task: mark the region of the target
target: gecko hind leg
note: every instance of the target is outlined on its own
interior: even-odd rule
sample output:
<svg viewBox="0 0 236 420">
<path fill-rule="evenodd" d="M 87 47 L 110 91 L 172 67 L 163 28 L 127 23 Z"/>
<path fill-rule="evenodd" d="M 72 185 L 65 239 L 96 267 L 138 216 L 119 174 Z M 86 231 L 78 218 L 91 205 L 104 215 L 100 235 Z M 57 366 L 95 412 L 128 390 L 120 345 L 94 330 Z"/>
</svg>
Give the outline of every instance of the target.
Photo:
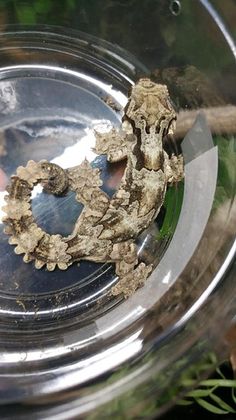
<svg viewBox="0 0 236 420">
<path fill-rule="evenodd" d="M 148 276 L 152 270 L 152 266 L 146 264 L 142 262 L 138 264 L 137 247 L 133 241 L 126 241 L 114 245 L 111 255 L 112 260 L 116 263 L 116 273 L 119 277 L 118 283 L 111 288 L 110 295 L 116 296 L 122 294 L 123 294 L 126 299 L 130 296 L 139 288 L 144 284 Z"/>
</svg>

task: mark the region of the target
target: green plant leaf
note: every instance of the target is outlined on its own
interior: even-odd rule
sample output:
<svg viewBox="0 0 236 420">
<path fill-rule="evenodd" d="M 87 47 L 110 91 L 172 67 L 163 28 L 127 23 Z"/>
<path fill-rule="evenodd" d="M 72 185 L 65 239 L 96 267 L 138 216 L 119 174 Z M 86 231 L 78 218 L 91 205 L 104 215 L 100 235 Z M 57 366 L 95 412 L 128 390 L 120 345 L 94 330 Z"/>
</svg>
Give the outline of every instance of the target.
<svg viewBox="0 0 236 420">
<path fill-rule="evenodd" d="M 35 0 L 34 3 L 33 7 L 36 12 L 40 14 L 45 15 L 52 9 L 52 0 Z"/>
<path fill-rule="evenodd" d="M 218 177 L 216 191 L 213 208 L 215 209 L 218 207 L 228 199 L 235 197 L 236 163 L 236 153 L 235 144 L 236 140 L 235 136 L 224 137 L 219 135 L 214 137 L 214 141 L 215 145 L 217 145 L 219 153 L 219 166 L 218 171 L 219 175 Z"/>
<path fill-rule="evenodd" d="M 182 399 L 183 400 L 179 400 L 177 404 L 179 405 L 186 406 L 187 406 L 191 405 L 195 402 L 193 401 Z"/>
<path fill-rule="evenodd" d="M 226 379 L 206 379 L 208 380 L 201 381 L 200 385 L 203 386 L 212 386 L 225 387 L 236 388 L 236 380 Z"/>
<path fill-rule="evenodd" d="M 159 233 L 157 239 L 162 239 L 169 236 L 173 234 L 177 225 L 181 209 L 183 197 L 184 190 L 184 186 L 183 182 L 179 182 L 177 187 L 173 186 L 169 187 L 166 193 L 164 205 L 165 209 L 166 207 L 166 212 L 163 224 Z"/>
<path fill-rule="evenodd" d="M 235 393 L 236 389 L 236 379 L 227 379 L 221 370 L 220 366 L 217 367 L 217 360 L 214 356 L 209 359 L 213 362 L 212 363 L 211 367 L 215 367 L 215 370 L 219 377 L 214 379 L 208 379 L 200 381 L 198 385 L 198 388 L 190 390 L 183 399 L 177 402 L 178 405 L 189 405 L 195 402 L 202 406 L 205 409 L 215 414 L 219 414 L 236 413 L 236 407 L 234 407 L 234 403 L 236 406 L 236 397 Z M 193 375 L 186 375 L 181 378 L 181 383 L 182 387 L 194 387 L 195 385 L 194 379 L 200 378 L 202 373 L 209 371 L 209 363 L 205 362 L 194 368 Z M 232 403 L 231 405 L 225 402 L 225 401 L 213 392 L 219 388 L 231 388 L 232 399 Z M 215 403 L 213 405 L 211 401 Z"/>
<path fill-rule="evenodd" d="M 76 1 L 74 0 L 67 0 L 67 7 L 71 10 L 75 9 L 76 3 Z"/>
<path fill-rule="evenodd" d="M 231 413 L 236 413 L 236 410 L 229 405 L 218 396 L 214 394 L 210 394 L 209 397 L 210 398 L 216 403 L 218 404 L 220 408 L 227 411 Z"/>
<path fill-rule="evenodd" d="M 232 398 L 235 404 L 236 404 L 236 397 L 235 392 L 235 388 L 232 388 L 231 394 L 232 396 Z"/>
<path fill-rule="evenodd" d="M 215 414 L 228 414 L 228 411 L 226 411 L 223 409 L 221 409 L 212 404 L 208 402 L 203 399 L 200 398 L 195 400 L 200 406 L 206 409 L 206 410 Z"/>
<path fill-rule="evenodd" d="M 216 370 L 216 371 L 221 378 L 225 380 L 226 379 L 225 376 L 221 371 L 220 367 L 219 366 Z"/>
<path fill-rule="evenodd" d="M 214 387 L 210 389 L 196 389 L 191 391 L 187 393 L 187 397 L 194 398 L 199 398 L 211 396 L 209 395 L 217 388 L 215 387 Z"/>
<path fill-rule="evenodd" d="M 16 10 L 16 14 L 19 22 L 24 25 L 27 24 L 35 24 L 36 22 L 36 14 L 33 8 L 29 5 L 17 5 L 17 3 L 15 3 Z"/>
</svg>

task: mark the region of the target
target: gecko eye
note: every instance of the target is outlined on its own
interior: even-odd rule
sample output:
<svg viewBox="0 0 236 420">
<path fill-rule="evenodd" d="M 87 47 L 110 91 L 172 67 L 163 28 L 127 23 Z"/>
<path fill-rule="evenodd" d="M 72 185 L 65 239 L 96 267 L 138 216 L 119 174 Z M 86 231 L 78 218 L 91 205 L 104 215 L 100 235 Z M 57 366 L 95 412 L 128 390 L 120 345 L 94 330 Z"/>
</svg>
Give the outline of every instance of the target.
<svg viewBox="0 0 236 420">
<path fill-rule="evenodd" d="M 166 116 L 162 116 L 157 122 L 156 127 L 156 133 L 159 133 L 161 128 L 161 123 L 166 120 Z"/>
</svg>

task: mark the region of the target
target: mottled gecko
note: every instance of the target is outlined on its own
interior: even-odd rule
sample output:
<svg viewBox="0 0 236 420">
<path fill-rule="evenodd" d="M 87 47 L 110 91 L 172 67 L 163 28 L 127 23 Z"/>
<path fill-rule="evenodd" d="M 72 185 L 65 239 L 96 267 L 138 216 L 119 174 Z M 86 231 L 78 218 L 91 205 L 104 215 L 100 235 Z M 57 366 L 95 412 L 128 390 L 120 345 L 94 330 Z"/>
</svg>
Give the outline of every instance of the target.
<svg viewBox="0 0 236 420">
<path fill-rule="evenodd" d="M 95 132 L 96 139 L 95 152 L 100 155 L 105 154 L 109 163 L 127 159 L 126 167 L 118 188 L 111 198 L 100 188 L 102 184 L 99 169 L 93 168 L 87 160 L 74 168 L 63 169 L 58 165 L 45 161 L 37 162 L 30 160 L 25 167 L 19 166 L 7 189 L 6 204 L 3 208 L 6 215 L 3 220 L 6 225 L 5 233 L 10 235 L 9 243 L 15 246 L 15 254 L 24 254 L 23 259 L 26 264 L 34 260 L 36 269 L 39 269 L 46 265 L 47 270 L 52 271 L 57 267 L 65 271 L 70 265 L 81 260 L 115 263 L 115 269 L 120 281 L 109 292 L 114 295 L 122 294 L 127 297 L 143 284 L 152 270 L 152 266 L 138 261 L 137 248 L 135 240 L 142 231 L 148 227 L 157 215 L 163 203 L 168 183 L 177 182 L 183 178 L 183 155 L 169 157 L 163 148 L 163 138 L 174 133 L 176 114 L 171 104 L 166 86 L 154 83 L 149 78 L 141 78 L 132 88 L 124 113 L 121 130 L 113 129 L 107 133 Z M 69 190 L 76 192 L 76 199 L 85 206 L 76 222 L 72 233 L 66 237 L 56 234 L 50 235 L 38 226 L 32 212 L 31 203 L 31 194 L 34 186 L 40 182 L 47 192 L 56 195 L 64 194 Z"/>
</svg>

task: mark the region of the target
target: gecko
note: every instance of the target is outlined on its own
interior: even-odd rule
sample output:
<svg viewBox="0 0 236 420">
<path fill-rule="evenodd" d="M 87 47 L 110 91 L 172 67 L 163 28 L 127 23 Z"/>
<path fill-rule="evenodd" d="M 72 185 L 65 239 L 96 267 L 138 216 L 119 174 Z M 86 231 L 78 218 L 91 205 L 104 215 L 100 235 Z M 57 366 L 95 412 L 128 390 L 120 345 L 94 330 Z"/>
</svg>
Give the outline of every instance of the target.
<svg viewBox="0 0 236 420">
<path fill-rule="evenodd" d="M 143 285 L 153 269 L 152 265 L 147 265 L 138 258 L 137 246 L 135 242 L 140 233 L 148 227 L 156 217 L 164 201 L 167 186 L 181 180 L 184 175 L 183 156 L 173 154 L 169 156 L 163 148 L 164 137 L 173 135 L 175 129 L 176 113 L 170 100 L 167 86 L 155 83 L 148 78 L 141 78 L 132 87 L 123 115 L 120 129 L 113 128 L 107 133 L 95 132 L 96 141 L 94 150 L 99 155 L 106 155 L 108 162 L 116 162 L 126 159 L 126 166 L 119 185 L 111 198 L 101 188 L 100 169 L 92 167 L 86 159 L 79 165 L 71 168 L 63 169 L 58 165 L 44 160 L 37 162 L 31 160 L 24 166 L 19 166 L 6 189 L 7 193 L 3 210 L 6 214 L 2 221 L 6 224 L 4 231 L 9 237 L 8 244 L 15 245 L 15 254 L 23 254 L 23 262 L 28 263 L 33 261 L 38 270 L 45 266 L 48 271 L 53 271 L 56 267 L 66 271 L 70 265 L 81 260 L 86 260 L 99 263 L 106 262 L 114 263 L 118 280 L 109 293 L 114 296 L 122 294 L 126 298 Z M 38 226 L 32 212 L 31 197 L 33 189 L 39 182 L 47 193 L 59 196 L 71 190 L 75 192 L 76 200 L 84 206 L 70 235 L 64 237 L 59 234 L 49 234 Z"/>
</svg>

